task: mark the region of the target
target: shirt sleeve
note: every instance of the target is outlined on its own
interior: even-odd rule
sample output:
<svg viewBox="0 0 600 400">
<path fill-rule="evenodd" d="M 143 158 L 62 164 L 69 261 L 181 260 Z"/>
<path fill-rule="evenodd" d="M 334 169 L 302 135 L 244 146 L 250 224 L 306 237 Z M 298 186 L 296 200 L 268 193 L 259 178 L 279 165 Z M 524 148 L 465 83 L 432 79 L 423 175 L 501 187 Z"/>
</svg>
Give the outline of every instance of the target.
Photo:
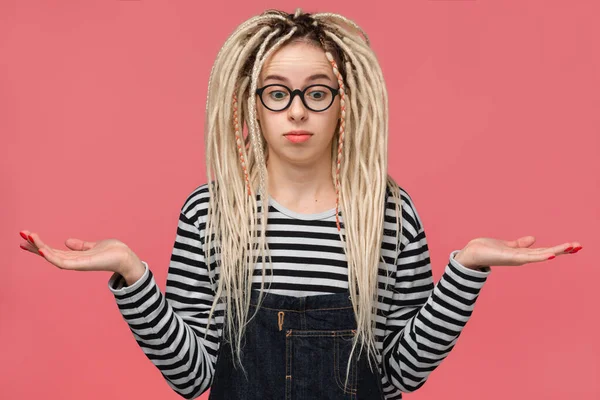
<svg viewBox="0 0 600 400">
<path fill-rule="evenodd" d="M 422 223 L 409 195 L 403 201 L 402 211 L 404 228 L 397 263 L 396 277 L 391 306 L 386 322 L 386 329 L 383 344 L 383 368 L 389 382 L 401 392 L 413 392 L 424 384 L 432 372 L 444 360 L 455 345 L 473 311 L 477 297 L 491 271 L 489 267 L 482 270 L 467 269 L 453 258 L 459 250 L 452 251 L 442 276 L 434 287 L 427 239 Z"/>
<path fill-rule="evenodd" d="M 146 270 L 143 276 L 130 286 L 126 286 L 123 277 L 116 273 L 111 276 L 108 286 L 115 298 L 119 310 L 138 344 L 147 357 L 159 370 L 171 388 L 185 399 L 196 399 L 210 387 L 214 373 L 223 314 L 219 308 L 215 309 L 209 330 L 207 327 L 208 316 L 215 295 L 214 288 L 210 281 L 201 244 L 201 236 L 199 228 L 194 223 L 195 218 L 187 215 L 182 208 L 179 218 L 176 237 L 169 265 L 165 295 L 162 294 L 147 263 L 143 262 Z M 194 210 L 189 210 L 190 215 L 194 215 Z"/>
</svg>

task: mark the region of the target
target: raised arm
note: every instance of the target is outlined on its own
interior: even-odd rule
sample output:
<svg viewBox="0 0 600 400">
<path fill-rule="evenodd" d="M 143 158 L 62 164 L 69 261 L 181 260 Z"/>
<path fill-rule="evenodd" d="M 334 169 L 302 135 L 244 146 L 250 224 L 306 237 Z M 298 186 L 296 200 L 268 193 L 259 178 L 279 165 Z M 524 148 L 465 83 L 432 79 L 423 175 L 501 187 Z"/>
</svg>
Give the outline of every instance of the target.
<svg viewBox="0 0 600 400">
<path fill-rule="evenodd" d="M 422 223 L 411 199 L 403 196 L 403 236 L 397 263 L 396 279 L 391 308 L 387 316 L 386 331 L 383 346 L 383 367 L 388 381 L 401 392 L 413 392 L 424 384 L 433 370 L 445 359 L 454 346 L 473 311 L 477 297 L 491 270 L 484 272 L 471 270 L 466 268 L 453 259 L 458 250 L 452 252 L 441 278 L 434 287 L 427 240 Z"/>
<path fill-rule="evenodd" d="M 172 252 L 168 274 L 165 295 L 161 293 L 147 264 L 143 262 L 146 268 L 144 275 L 130 286 L 126 286 L 122 276 L 116 273 L 109 279 L 109 288 L 113 292 L 119 309 L 140 347 L 148 358 L 160 371 L 172 389 L 186 399 L 197 398 L 210 387 L 217 355 L 220 331 L 222 324 L 222 309 L 216 309 L 206 338 L 208 316 L 215 294 L 209 278 L 201 243 L 202 218 L 197 218 L 204 204 L 201 191 L 195 197 L 193 193 L 182 209 L 179 218 L 176 237 Z"/>
</svg>

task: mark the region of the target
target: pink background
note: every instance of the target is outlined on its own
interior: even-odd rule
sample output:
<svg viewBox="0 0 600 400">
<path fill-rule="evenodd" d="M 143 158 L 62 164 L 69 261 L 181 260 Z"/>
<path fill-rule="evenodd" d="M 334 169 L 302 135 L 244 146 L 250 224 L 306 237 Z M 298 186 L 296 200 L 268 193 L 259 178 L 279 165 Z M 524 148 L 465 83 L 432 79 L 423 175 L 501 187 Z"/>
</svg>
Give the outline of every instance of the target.
<svg viewBox="0 0 600 400">
<path fill-rule="evenodd" d="M 68 236 L 92 240 L 115 237 L 125 242 L 149 264 L 163 293 L 180 207 L 191 190 L 205 182 L 203 126 L 207 84 L 212 62 L 228 35 L 244 20 L 268 8 L 342 13 L 360 24 L 369 35 L 383 69 L 390 96 L 390 172 L 415 200 L 429 239 L 434 276 L 438 281 L 451 251 L 480 236 L 511 240 L 529 234 L 537 236 L 536 248 L 577 240 L 584 246 L 580 253 L 520 267 L 495 267 L 477 302 L 475 312 L 454 350 L 419 391 L 404 396 L 408 399 L 567 399 L 590 400 L 599 398 L 598 263 L 600 100 L 600 9 L 595 1 L 358 1 L 217 1 L 207 5 L 192 1 L 4 1 L 0 2 L 0 100 L 1 164 L 0 250 L 3 255 L 0 300 L 0 397 L 6 399 L 179 399 L 138 347 L 107 287 L 109 272 L 86 273 L 61 270 L 19 247 L 21 229 L 35 231 L 51 246 L 62 248 Z"/>
</svg>

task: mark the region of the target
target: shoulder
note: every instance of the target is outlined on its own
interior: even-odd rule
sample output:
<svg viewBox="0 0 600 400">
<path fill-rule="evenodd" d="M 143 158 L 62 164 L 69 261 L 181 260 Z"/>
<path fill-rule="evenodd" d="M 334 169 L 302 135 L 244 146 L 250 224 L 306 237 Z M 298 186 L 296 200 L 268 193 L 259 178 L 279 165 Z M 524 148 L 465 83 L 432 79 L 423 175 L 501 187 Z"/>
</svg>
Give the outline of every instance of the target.
<svg viewBox="0 0 600 400">
<path fill-rule="evenodd" d="M 388 186 L 386 190 L 386 203 L 385 222 L 387 223 L 396 224 L 398 218 L 401 214 L 401 219 L 403 236 L 409 235 L 415 237 L 423 228 L 422 221 L 417 211 L 414 199 L 404 187 L 397 185 L 397 189 Z"/>
<path fill-rule="evenodd" d="M 204 183 L 195 188 L 189 193 L 184 201 L 180 211 L 182 217 L 193 223 L 198 227 L 206 221 L 210 196 L 209 187 L 209 183 Z"/>
</svg>

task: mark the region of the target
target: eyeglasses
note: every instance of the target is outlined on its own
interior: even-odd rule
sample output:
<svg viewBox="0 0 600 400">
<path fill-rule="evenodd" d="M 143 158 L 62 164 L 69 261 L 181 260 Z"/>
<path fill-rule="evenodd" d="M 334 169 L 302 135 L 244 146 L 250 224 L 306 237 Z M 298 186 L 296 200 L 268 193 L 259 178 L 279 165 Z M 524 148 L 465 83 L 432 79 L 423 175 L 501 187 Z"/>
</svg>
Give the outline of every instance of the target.
<svg viewBox="0 0 600 400">
<path fill-rule="evenodd" d="M 327 110 L 333 103 L 336 95 L 339 94 L 339 89 L 328 87 L 330 86 L 319 84 L 311 85 L 302 90 L 298 89 L 292 90 L 285 85 L 277 84 L 270 84 L 256 90 L 256 94 L 260 97 L 262 104 L 268 109 L 272 111 L 282 111 L 288 108 L 297 94 L 301 99 L 305 107 L 314 112 L 321 112 Z"/>
</svg>

